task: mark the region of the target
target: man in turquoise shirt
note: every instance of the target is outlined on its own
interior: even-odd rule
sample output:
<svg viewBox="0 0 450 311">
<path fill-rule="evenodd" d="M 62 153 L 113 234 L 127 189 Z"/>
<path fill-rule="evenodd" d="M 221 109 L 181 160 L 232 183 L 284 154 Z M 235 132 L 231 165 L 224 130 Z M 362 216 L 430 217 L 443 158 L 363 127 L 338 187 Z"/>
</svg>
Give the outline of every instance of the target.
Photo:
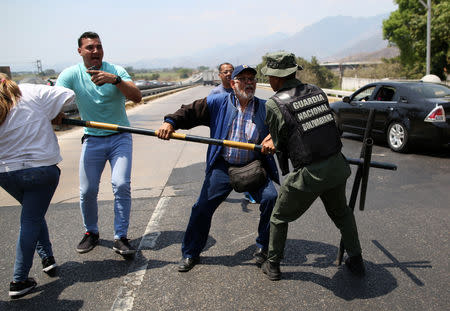
<svg viewBox="0 0 450 311">
<path fill-rule="evenodd" d="M 114 196 L 114 242 L 113 249 L 118 253 L 125 256 L 132 255 L 137 251 L 128 243 L 127 235 L 131 205 L 130 179 L 132 160 L 132 138 L 130 133 L 119 133 L 115 131 L 89 128 L 85 128 L 82 140 L 82 149 L 79 168 L 80 182 L 80 207 L 86 232 L 77 247 L 77 252 L 86 253 L 93 249 L 99 240 L 98 217 L 98 207 L 97 198 L 100 180 L 106 161 L 110 161 L 111 169 L 111 180 Z M 125 109 L 125 100 L 129 99 L 137 103 L 141 101 L 141 92 L 134 84 L 124 68 L 103 61 L 103 48 L 98 34 L 91 32 L 84 32 L 78 40 L 78 52 L 83 59 L 83 62 L 65 69 L 59 76 L 56 84 L 73 90 L 76 94 L 76 102 L 82 120 L 112 123 L 124 126 L 130 126 Z"/>
</svg>

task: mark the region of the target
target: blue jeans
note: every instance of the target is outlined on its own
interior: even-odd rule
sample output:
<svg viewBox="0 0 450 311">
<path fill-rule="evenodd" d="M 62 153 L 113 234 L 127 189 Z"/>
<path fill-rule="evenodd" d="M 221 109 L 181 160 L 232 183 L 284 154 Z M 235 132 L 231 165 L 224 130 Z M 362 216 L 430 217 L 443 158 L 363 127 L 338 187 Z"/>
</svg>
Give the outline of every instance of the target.
<svg viewBox="0 0 450 311">
<path fill-rule="evenodd" d="M 22 206 L 20 222 L 20 230 L 16 248 L 16 255 L 13 280 L 17 282 L 26 280 L 32 265 L 35 249 L 41 258 L 45 258 L 53 255 L 51 243 L 49 237 L 48 228 L 45 219 L 45 215 L 58 184 L 60 175 L 60 170 L 56 165 L 24 169 L 10 172 L 0 173 L 0 186 L 17 200 Z"/>
<path fill-rule="evenodd" d="M 185 233 L 182 245 L 182 253 L 183 257 L 198 257 L 206 244 L 213 215 L 218 206 L 226 199 L 232 190 L 230 183 L 228 172 L 228 166 L 222 157 L 218 157 L 210 170 L 205 177 L 199 198 L 192 208 L 190 219 Z M 277 196 L 277 192 L 271 180 L 268 178 L 266 184 L 257 191 L 250 192 L 253 197 L 260 205 L 260 218 L 258 228 L 258 235 L 256 239 L 256 246 L 267 252 L 268 247 L 270 227 L 270 218 Z"/>
<path fill-rule="evenodd" d="M 85 230 L 94 233 L 98 233 L 98 205 L 97 200 L 101 175 L 105 167 L 106 161 L 109 161 L 111 166 L 111 181 L 114 198 L 114 238 L 118 239 L 122 237 L 127 237 L 131 204 L 131 192 L 130 181 L 132 162 L 132 137 L 130 133 L 122 133 L 108 136 L 90 136 L 84 140 L 82 150 L 79 167 L 80 185 L 80 206 L 84 224 Z"/>
</svg>

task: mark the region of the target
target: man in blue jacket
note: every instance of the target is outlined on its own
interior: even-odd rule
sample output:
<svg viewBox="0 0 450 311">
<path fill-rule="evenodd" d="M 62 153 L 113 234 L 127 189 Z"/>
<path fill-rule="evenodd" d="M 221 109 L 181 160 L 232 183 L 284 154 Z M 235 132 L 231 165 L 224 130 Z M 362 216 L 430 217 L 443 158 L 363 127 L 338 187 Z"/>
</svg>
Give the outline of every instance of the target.
<svg viewBox="0 0 450 311">
<path fill-rule="evenodd" d="M 268 242 L 270 229 L 269 220 L 278 194 L 272 181 L 279 183 L 278 171 L 272 155 L 275 151 L 268 129 L 265 123 L 265 101 L 254 96 L 256 85 L 256 70 L 246 65 L 240 65 L 234 69 L 230 83 L 234 93 L 217 94 L 195 101 L 189 105 L 184 105 L 174 113 L 165 116 L 164 122 L 158 131 L 158 137 L 162 139 L 169 139 L 171 134 L 177 129 L 189 129 L 200 125 L 209 126 L 211 138 L 230 140 L 263 145 L 262 154 L 252 151 L 239 149 L 216 145 L 209 145 L 207 153 L 206 168 L 206 175 L 199 198 L 192 208 L 190 219 L 184 237 L 182 245 L 182 257 L 178 267 L 178 272 L 186 272 L 193 268 L 200 260 L 200 255 L 207 241 L 213 214 L 218 206 L 226 199 L 233 189 L 231 185 L 227 169 L 231 166 L 243 166 L 258 158 L 262 161 L 268 176 L 263 186 L 250 194 L 260 203 L 260 218 L 256 242 L 255 261 L 259 267 L 267 257 Z"/>
<path fill-rule="evenodd" d="M 232 64 L 226 62 L 224 63 L 223 63 L 218 66 L 219 72 L 219 78 L 221 79 L 222 83 L 218 86 L 212 89 L 209 94 L 208 96 L 215 94 L 226 93 L 231 93 L 234 91 L 233 90 L 230 83 L 231 79 L 231 76 L 234 70 L 234 68 Z M 245 199 L 251 203 L 256 203 L 256 200 L 251 196 L 249 192 L 244 192 Z"/>
</svg>

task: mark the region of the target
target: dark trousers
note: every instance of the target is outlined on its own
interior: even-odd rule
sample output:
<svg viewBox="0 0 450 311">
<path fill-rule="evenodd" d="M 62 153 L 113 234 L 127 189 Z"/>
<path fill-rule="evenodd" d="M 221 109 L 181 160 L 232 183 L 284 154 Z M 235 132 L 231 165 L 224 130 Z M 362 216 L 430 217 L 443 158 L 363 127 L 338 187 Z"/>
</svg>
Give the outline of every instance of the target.
<svg viewBox="0 0 450 311">
<path fill-rule="evenodd" d="M 206 244 L 213 215 L 218 206 L 226 199 L 232 190 L 229 179 L 227 163 L 221 157 L 216 160 L 211 169 L 207 174 L 204 181 L 199 198 L 192 208 L 190 219 L 185 233 L 182 245 L 182 253 L 183 257 L 198 257 Z M 268 178 L 266 184 L 258 190 L 250 193 L 257 202 L 260 203 L 260 218 L 258 228 L 258 235 L 256 239 L 256 245 L 262 249 L 267 250 L 268 246 L 270 227 L 270 218 L 277 196 L 277 192 L 271 180 Z"/>
<path fill-rule="evenodd" d="M 270 241 L 268 259 L 273 262 L 280 262 L 283 257 L 288 230 L 288 223 L 296 220 L 309 208 L 318 197 L 320 197 L 325 207 L 327 213 L 341 233 L 344 242 L 345 248 L 349 256 L 353 256 L 361 254 L 361 248 L 358 236 L 357 228 L 353 212 L 347 205 L 345 193 L 345 183 L 338 186 L 319 193 L 315 192 L 307 192 L 284 185 L 281 188 L 279 196 L 271 218 Z"/>
</svg>

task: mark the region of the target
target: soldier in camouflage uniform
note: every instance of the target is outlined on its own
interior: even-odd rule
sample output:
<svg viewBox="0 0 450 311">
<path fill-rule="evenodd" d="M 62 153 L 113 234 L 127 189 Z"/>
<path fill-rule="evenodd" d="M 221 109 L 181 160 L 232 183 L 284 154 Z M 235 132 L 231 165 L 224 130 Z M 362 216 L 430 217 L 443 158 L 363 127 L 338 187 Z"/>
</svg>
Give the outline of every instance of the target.
<svg viewBox="0 0 450 311">
<path fill-rule="evenodd" d="M 264 75 L 268 76 L 271 87 L 276 93 L 266 103 L 266 120 L 277 154 L 283 175 L 288 174 L 280 190 L 270 221 L 270 234 L 268 259 L 262 266 L 263 271 L 272 281 L 281 279 L 280 265 L 283 255 L 288 229 L 288 223 L 298 219 L 313 203 L 319 196 L 322 201 L 327 213 L 341 233 L 348 256 L 345 262 L 350 271 L 358 275 L 363 275 L 365 270 L 354 216 L 347 204 L 345 192 L 347 179 L 351 173 L 349 165 L 341 152 L 342 144 L 329 105 L 326 94 L 317 86 L 303 83 L 296 78 L 296 71 L 302 69 L 296 62 L 294 53 L 278 52 L 267 55 L 267 64 L 261 70 Z M 288 158 L 295 169 L 289 173 Z"/>
</svg>

